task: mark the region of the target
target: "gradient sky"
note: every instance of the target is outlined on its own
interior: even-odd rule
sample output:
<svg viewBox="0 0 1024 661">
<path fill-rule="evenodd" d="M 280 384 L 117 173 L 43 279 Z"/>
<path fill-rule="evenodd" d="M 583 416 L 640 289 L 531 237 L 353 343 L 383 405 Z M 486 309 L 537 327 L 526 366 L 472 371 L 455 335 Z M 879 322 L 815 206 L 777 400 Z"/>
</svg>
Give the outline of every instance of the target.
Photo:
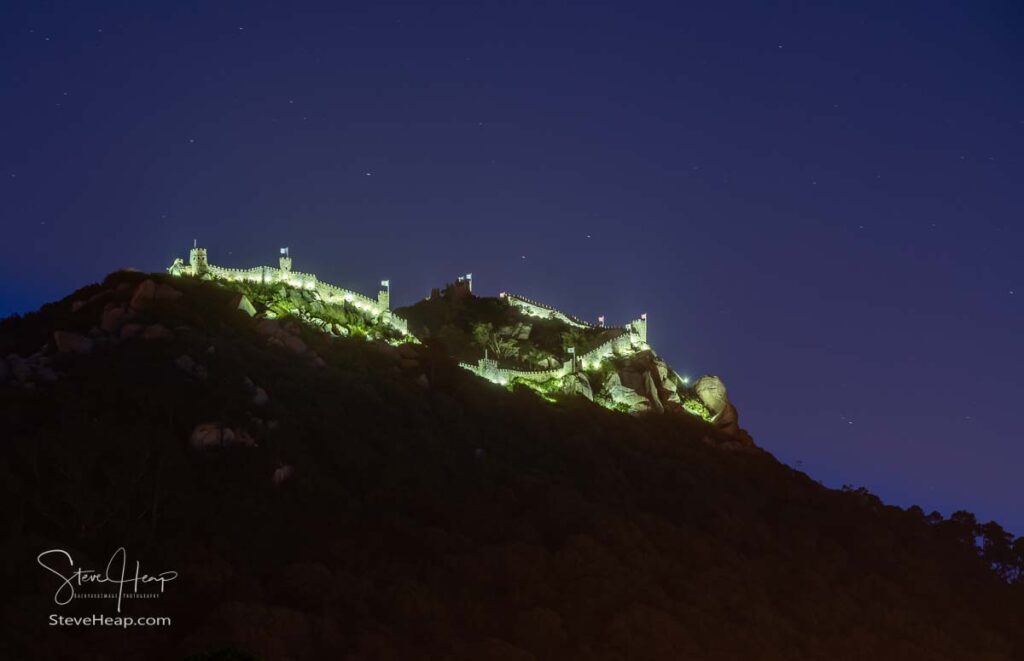
<svg viewBox="0 0 1024 661">
<path fill-rule="evenodd" d="M 1024 287 L 1022 195 L 1024 188 L 1024 5 L 1018 2 L 678 3 L 423 3 L 399 4 L 5 2 L 0 5 L 0 315 L 31 310 L 123 266 L 162 270 L 197 238 L 217 265 L 244 266 L 275 262 L 279 246 L 289 245 L 297 268 L 367 293 L 389 277 L 397 304 L 410 303 L 460 273 L 472 271 L 477 293 L 518 292 L 592 319 L 602 313 L 615 323 L 649 312 L 651 344 L 683 374 L 720 374 L 758 444 L 828 485 L 863 485 L 890 502 L 949 512 L 962 507 L 1024 534 L 1022 402 L 1024 398 Z"/>
</svg>

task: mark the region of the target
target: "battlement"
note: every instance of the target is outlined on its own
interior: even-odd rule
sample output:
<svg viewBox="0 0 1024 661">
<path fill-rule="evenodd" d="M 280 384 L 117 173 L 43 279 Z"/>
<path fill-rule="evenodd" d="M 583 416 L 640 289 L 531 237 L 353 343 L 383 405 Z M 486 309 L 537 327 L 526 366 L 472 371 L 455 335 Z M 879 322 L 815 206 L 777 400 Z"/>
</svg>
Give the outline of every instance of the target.
<svg viewBox="0 0 1024 661">
<path fill-rule="evenodd" d="M 406 320 L 393 314 L 390 310 L 390 287 L 380 291 L 376 299 L 319 280 L 315 274 L 292 270 L 292 259 L 285 248 L 279 261 L 280 267 L 260 266 L 244 269 L 223 267 L 208 264 L 206 248 L 193 247 L 190 251 L 190 258 L 188 266 L 178 257 L 167 270 L 171 275 L 196 277 L 271 285 L 281 283 L 297 288 L 315 291 L 325 303 L 348 303 L 361 310 L 377 316 L 403 334 L 408 334 L 408 324 Z"/>
<path fill-rule="evenodd" d="M 578 328 L 594 328 L 596 326 L 577 317 L 561 312 L 553 307 L 516 294 L 506 293 L 499 294 L 499 296 L 528 315 L 543 318 L 557 319 L 565 323 Z"/>
</svg>

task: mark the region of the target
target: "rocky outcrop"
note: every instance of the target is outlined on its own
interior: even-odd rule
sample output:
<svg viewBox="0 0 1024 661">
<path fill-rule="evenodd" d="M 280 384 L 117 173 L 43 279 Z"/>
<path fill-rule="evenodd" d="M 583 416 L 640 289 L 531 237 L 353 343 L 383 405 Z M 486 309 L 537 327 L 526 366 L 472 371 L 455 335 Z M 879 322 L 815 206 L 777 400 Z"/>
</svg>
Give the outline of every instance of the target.
<svg viewBox="0 0 1024 661">
<path fill-rule="evenodd" d="M 701 377 L 694 383 L 693 390 L 700 400 L 713 415 L 712 422 L 724 431 L 735 433 L 739 432 L 738 413 L 734 405 L 730 402 L 725 385 L 719 377 L 711 375 L 706 375 Z"/>
<path fill-rule="evenodd" d="M 204 380 L 208 377 L 207 369 L 202 365 L 197 362 L 187 354 L 181 354 L 175 361 L 176 366 L 190 376 L 198 380 Z"/>
<path fill-rule="evenodd" d="M 273 485 L 276 487 L 280 486 L 290 479 L 291 479 L 294 473 L 294 468 L 290 465 L 282 465 L 273 472 L 271 480 Z"/>
<path fill-rule="evenodd" d="M 232 299 L 231 304 L 232 309 L 235 309 L 243 312 L 250 317 L 255 316 L 257 312 L 249 298 L 243 294 L 238 294 Z"/>
<path fill-rule="evenodd" d="M 245 377 L 243 381 L 243 385 L 250 396 L 252 404 L 255 406 L 260 407 L 266 406 L 269 402 L 269 397 L 265 389 L 255 384 L 249 377 Z"/>
<path fill-rule="evenodd" d="M 197 449 L 206 449 L 239 445 L 253 447 L 257 444 L 254 439 L 244 430 L 236 430 L 215 422 L 198 424 L 193 430 L 190 436 L 190 444 Z"/>
<path fill-rule="evenodd" d="M 134 310 L 123 304 L 108 303 L 103 312 L 100 319 L 100 326 L 101 330 L 107 333 L 114 333 L 124 324 L 136 316 Z"/>
<path fill-rule="evenodd" d="M 589 400 L 593 401 L 594 397 L 590 383 L 585 374 L 579 373 L 567 375 L 563 381 L 563 391 L 567 394 L 573 394 L 582 396 Z"/>
<path fill-rule="evenodd" d="M 55 331 L 53 335 L 54 339 L 54 343 L 58 351 L 64 353 L 73 353 L 86 354 L 92 351 L 94 344 L 93 340 L 78 333 L 67 331 Z"/>
<path fill-rule="evenodd" d="M 627 406 L 630 413 L 636 413 L 650 411 L 651 405 L 648 399 L 642 395 L 631 389 L 622 385 L 613 385 L 605 391 L 607 395 L 615 405 Z"/>
<path fill-rule="evenodd" d="M 142 332 L 141 337 L 146 340 L 169 340 L 174 338 L 174 333 L 161 324 L 158 323 L 147 326 Z"/>
<path fill-rule="evenodd" d="M 161 283 L 157 284 L 152 279 L 148 279 L 138 284 L 131 298 L 130 303 L 130 307 L 135 310 L 141 310 L 146 308 L 156 301 L 171 301 L 176 300 L 183 295 L 180 291 L 166 284 Z"/>
</svg>

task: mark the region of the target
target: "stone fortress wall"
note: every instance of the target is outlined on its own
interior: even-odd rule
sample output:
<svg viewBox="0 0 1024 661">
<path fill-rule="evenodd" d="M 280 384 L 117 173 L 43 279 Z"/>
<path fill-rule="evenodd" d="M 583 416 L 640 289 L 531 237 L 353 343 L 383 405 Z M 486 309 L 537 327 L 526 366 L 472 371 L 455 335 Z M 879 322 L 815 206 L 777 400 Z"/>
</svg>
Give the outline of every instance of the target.
<svg viewBox="0 0 1024 661">
<path fill-rule="evenodd" d="M 578 328 L 594 328 L 595 325 L 571 315 L 566 314 L 550 306 L 519 295 L 508 293 L 503 293 L 498 296 L 504 299 L 527 315 L 543 318 L 550 318 L 557 319 L 571 326 Z"/>
<path fill-rule="evenodd" d="M 500 367 L 495 359 L 481 358 L 476 365 L 460 362 L 460 366 L 490 381 L 504 385 L 517 378 L 537 383 L 562 378 L 579 370 L 598 369 L 605 360 L 619 356 L 628 356 L 650 348 L 647 342 L 647 315 L 645 314 L 623 326 L 598 326 L 550 306 L 519 295 L 503 293 L 498 296 L 529 316 L 558 320 L 572 327 L 584 329 L 606 328 L 613 335 L 596 347 L 565 362 L 560 367 L 544 370 L 518 370 Z M 285 283 L 290 286 L 316 292 L 325 303 L 348 303 L 365 312 L 379 317 L 403 334 L 408 334 L 408 321 L 390 312 L 390 297 L 389 288 L 380 289 L 376 300 L 357 292 L 320 281 L 315 274 L 301 272 L 292 270 L 292 259 L 287 254 L 280 256 L 279 267 L 261 266 L 245 269 L 223 267 L 209 264 L 206 248 L 192 247 L 187 265 L 180 257 L 166 270 L 174 276 L 188 275 L 233 281 L 269 284 Z"/>
<path fill-rule="evenodd" d="M 360 310 L 379 317 L 403 334 L 409 334 L 407 321 L 391 312 L 389 288 L 380 289 L 376 300 L 357 292 L 320 281 L 315 274 L 292 271 L 292 259 L 286 255 L 280 257 L 280 267 L 260 266 L 247 269 L 227 268 L 209 264 L 206 248 L 192 247 L 187 265 L 178 257 L 167 270 L 173 276 L 187 275 L 241 282 L 249 282 L 272 285 L 282 283 L 298 288 L 316 292 L 325 303 L 348 303 Z"/>
<path fill-rule="evenodd" d="M 597 369 L 605 360 L 619 356 L 628 356 L 650 348 L 647 342 L 647 315 L 643 314 L 638 318 L 621 327 L 606 327 L 615 334 L 595 348 L 563 363 L 561 367 L 545 370 L 526 371 L 499 367 L 497 360 L 486 358 L 480 359 L 476 365 L 460 362 L 460 366 L 492 382 L 504 385 L 516 378 L 539 383 L 566 376 L 580 369 Z M 573 316 L 569 315 L 549 306 L 518 295 L 502 293 L 500 297 L 530 316 L 559 320 L 573 327 L 591 329 L 599 327 Z"/>
</svg>

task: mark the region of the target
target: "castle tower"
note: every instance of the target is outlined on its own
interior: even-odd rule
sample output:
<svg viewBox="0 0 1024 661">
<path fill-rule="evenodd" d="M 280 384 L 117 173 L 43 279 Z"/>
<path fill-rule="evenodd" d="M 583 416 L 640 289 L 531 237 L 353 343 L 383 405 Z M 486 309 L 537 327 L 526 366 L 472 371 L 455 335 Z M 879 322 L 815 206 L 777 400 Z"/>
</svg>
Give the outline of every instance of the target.
<svg viewBox="0 0 1024 661">
<path fill-rule="evenodd" d="M 390 309 L 390 280 L 382 280 L 381 285 L 382 289 L 378 293 L 378 298 L 377 296 L 378 303 L 385 311 Z"/>
<path fill-rule="evenodd" d="M 289 254 L 289 248 L 285 247 L 281 249 L 281 256 L 279 260 L 280 270 L 283 272 L 291 272 L 292 268 L 292 260 Z"/>
<path fill-rule="evenodd" d="M 207 249 L 203 248 L 199 248 L 194 241 L 194 246 L 190 251 L 189 259 L 191 276 L 200 276 L 206 273 L 208 270 Z"/>
<path fill-rule="evenodd" d="M 632 332 L 637 335 L 640 341 L 645 344 L 647 343 L 647 314 L 643 312 L 638 320 L 630 321 L 630 327 Z"/>
</svg>

